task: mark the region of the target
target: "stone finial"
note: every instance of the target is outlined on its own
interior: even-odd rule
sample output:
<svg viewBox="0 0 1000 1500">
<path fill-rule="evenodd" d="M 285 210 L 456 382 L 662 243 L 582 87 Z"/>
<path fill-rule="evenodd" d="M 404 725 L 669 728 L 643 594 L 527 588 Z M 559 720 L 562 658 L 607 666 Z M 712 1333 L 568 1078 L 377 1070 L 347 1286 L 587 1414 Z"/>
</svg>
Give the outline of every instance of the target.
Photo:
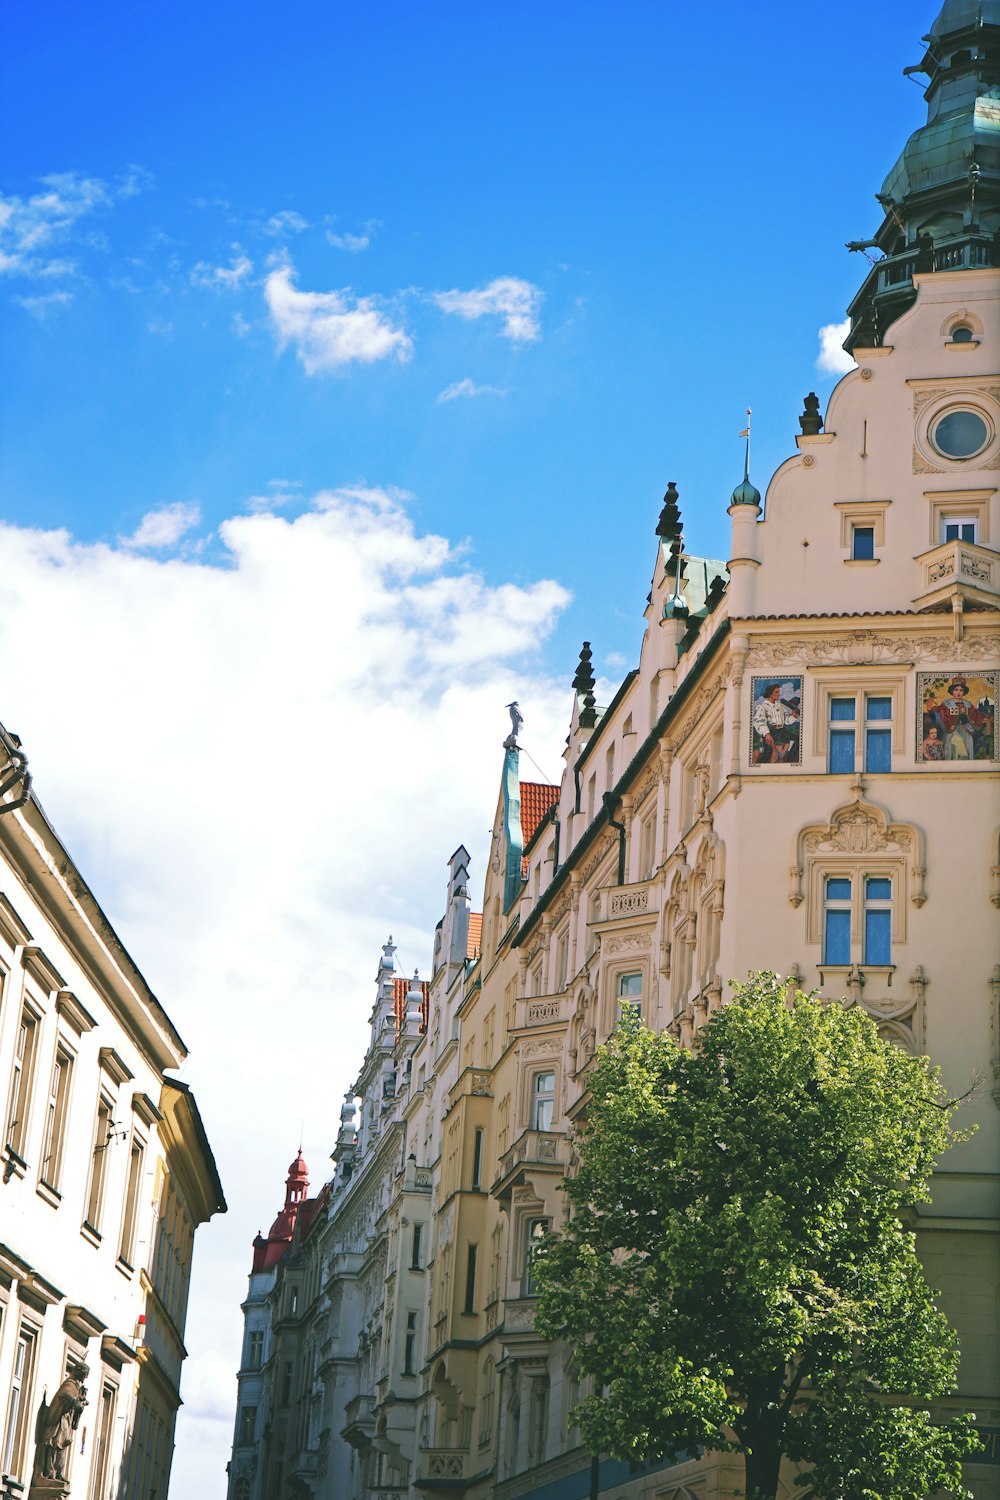
<svg viewBox="0 0 1000 1500">
<path fill-rule="evenodd" d="M 592 668 L 592 651 L 589 641 L 585 641 L 582 646 L 577 670 L 573 680 L 573 686 L 583 703 L 579 719 L 580 727 L 593 728 L 596 722 L 596 699 L 594 695 L 595 679 Z"/>
<path fill-rule="evenodd" d="M 669 481 L 655 533 L 666 542 L 675 542 L 680 535 L 681 525 L 681 515 L 679 505 L 679 496 L 675 482 Z"/>
<path fill-rule="evenodd" d="M 715 574 L 711 582 L 705 601 L 706 611 L 711 614 L 721 600 L 726 588 L 726 580 L 719 574 Z"/>
<path fill-rule="evenodd" d="M 804 399 L 804 411 L 798 418 L 802 436 L 813 436 L 819 434 L 823 426 L 823 420 L 819 408 L 819 399 L 815 392 L 809 392 Z"/>
</svg>

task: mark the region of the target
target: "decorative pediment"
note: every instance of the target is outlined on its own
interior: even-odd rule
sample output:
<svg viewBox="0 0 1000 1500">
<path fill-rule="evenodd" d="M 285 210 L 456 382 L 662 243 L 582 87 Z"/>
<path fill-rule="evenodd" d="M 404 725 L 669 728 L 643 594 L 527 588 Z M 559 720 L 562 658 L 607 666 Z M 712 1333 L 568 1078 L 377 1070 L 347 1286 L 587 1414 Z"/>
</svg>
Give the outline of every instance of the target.
<svg viewBox="0 0 1000 1500">
<path fill-rule="evenodd" d="M 844 853 L 855 854 L 881 853 L 912 854 L 918 833 L 911 827 L 892 823 L 887 812 L 876 804 L 858 797 L 853 802 L 837 807 L 827 825 L 813 825 L 802 830 L 799 836 L 799 851 L 810 854 Z"/>
<path fill-rule="evenodd" d="M 814 871 L 861 860 L 897 866 L 903 878 L 901 890 L 918 909 L 926 902 L 925 883 L 924 833 L 914 825 L 894 823 L 886 809 L 864 798 L 863 778 L 859 778 L 859 792 L 854 800 L 835 809 L 828 823 L 807 825 L 799 830 L 789 874 L 788 900 L 796 908 L 805 899 L 804 882 L 811 889 Z M 809 924 L 811 937 L 815 940 L 817 916 L 821 902 L 817 891 L 812 891 L 814 915 Z"/>
</svg>

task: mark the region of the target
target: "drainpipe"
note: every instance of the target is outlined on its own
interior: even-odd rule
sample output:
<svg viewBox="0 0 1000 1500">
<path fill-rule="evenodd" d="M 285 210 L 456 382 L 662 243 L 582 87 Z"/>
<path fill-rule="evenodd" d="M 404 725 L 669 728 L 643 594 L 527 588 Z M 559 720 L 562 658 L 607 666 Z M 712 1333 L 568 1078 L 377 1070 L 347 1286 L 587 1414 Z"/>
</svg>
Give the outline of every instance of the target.
<svg viewBox="0 0 1000 1500">
<path fill-rule="evenodd" d="M 625 823 L 614 820 L 611 814 L 619 799 L 611 793 L 605 793 L 603 797 L 603 803 L 609 826 L 617 830 L 619 835 L 618 873 L 617 884 L 621 887 L 625 882 L 626 840 Z"/>
</svg>

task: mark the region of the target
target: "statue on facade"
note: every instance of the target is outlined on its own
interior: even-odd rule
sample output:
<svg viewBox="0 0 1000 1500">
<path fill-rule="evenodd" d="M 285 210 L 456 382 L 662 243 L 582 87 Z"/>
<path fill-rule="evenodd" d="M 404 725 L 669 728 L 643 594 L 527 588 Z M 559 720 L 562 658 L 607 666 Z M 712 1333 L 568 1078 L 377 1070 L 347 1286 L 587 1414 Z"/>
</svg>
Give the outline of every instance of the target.
<svg viewBox="0 0 1000 1500">
<path fill-rule="evenodd" d="M 67 1457 L 87 1401 L 86 1378 L 90 1372 L 86 1365 L 79 1365 L 69 1372 L 50 1402 L 43 1401 L 39 1415 L 32 1492 L 36 1489 L 36 1481 L 55 1481 L 56 1485 L 38 1487 L 48 1491 L 59 1488 L 64 1492 L 67 1487 L 66 1474 Z"/>
<path fill-rule="evenodd" d="M 515 700 L 506 706 L 510 712 L 511 722 L 511 733 L 504 742 L 504 748 L 512 749 L 517 748 L 517 738 L 523 723 L 523 717 L 520 712 L 518 702 Z"/>
</svg>

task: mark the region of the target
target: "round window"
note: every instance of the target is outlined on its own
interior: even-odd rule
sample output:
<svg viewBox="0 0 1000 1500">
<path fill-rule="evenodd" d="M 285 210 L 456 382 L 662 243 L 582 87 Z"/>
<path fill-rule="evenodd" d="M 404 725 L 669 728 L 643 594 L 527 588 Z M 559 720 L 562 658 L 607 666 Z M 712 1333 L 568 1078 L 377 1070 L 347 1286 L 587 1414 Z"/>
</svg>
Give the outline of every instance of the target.
<svg viewBox="0 0 1000 1500">
<path fill-rule="evenodd" d="M 931 434 L 934 445 L 941 454 L 950 459 L 966 459 L 974 456 L 987 446 L 991 436 L 990 428 L 982 415 L 976 411 L 964 409 L 952 409 L 945 414 L 936 422 Z"/>
</svg>

